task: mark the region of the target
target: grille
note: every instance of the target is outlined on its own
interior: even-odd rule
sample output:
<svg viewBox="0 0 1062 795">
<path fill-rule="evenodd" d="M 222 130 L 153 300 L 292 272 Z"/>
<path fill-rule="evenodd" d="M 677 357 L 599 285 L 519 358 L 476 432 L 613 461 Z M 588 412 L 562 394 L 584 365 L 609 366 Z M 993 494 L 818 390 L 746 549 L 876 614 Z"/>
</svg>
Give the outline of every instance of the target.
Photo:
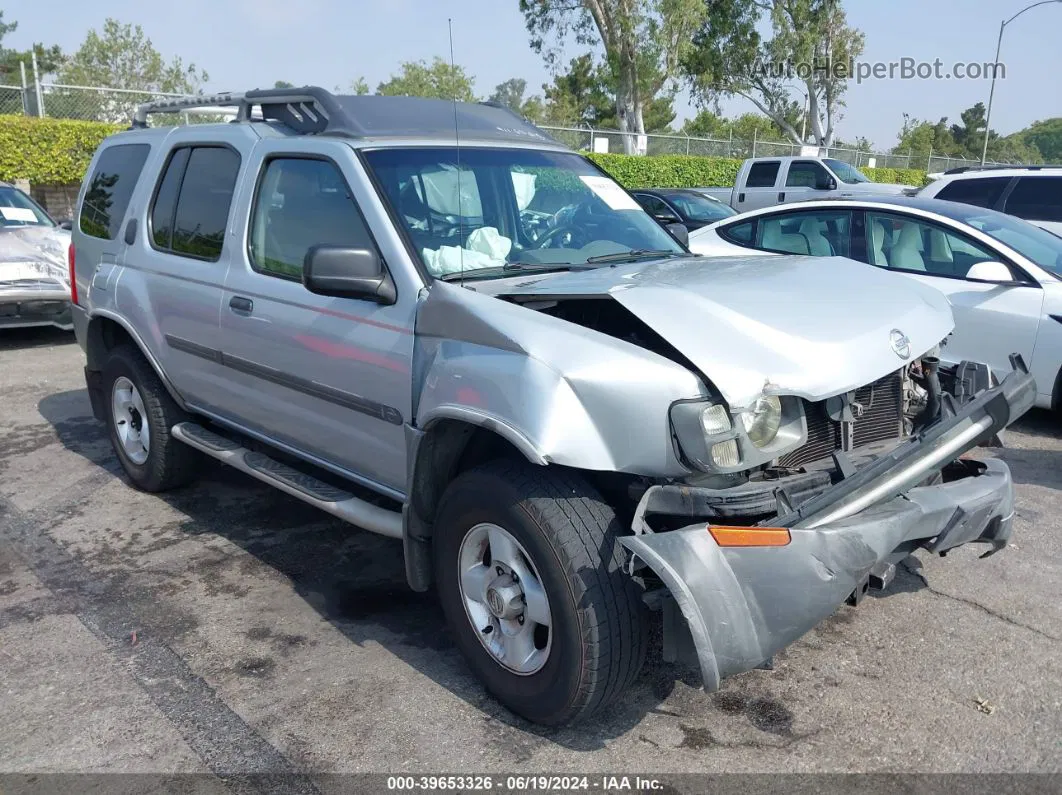
<svg viewBox="0 0 1062 795">
<path fill-rule="evenodd" d="M 782 467 L 796 467 L 825 458 L 837 450 L 857 448 L 876 442 L 900 438 L 902 423 L 902 373 L 898 371 L 856 391 L 855 400 L 864 406 L 864 415 L 851 424 L 851 444 L 846 444 L 844 440 L 847 430 L 844 424 L 831 420 L 826 411 L 825 402 L 805 403 L 805 412 L 808 429 L 808 440 L 803 446 L 779 458 L 778 465 Z"/>
</svg>

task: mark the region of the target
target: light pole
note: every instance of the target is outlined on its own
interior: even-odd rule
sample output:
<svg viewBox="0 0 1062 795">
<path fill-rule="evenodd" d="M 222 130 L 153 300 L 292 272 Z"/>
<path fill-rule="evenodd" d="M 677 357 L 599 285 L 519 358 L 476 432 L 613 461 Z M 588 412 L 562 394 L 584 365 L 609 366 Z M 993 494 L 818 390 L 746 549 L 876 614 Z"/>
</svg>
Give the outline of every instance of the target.
<svg viewBox="0 0 1062 795">
<path fill-rule="evenodd" d="M 993 72 L 988 105 L 986 113 L 986 131 L 985 129 L 981 166 L 985 165 L 986 161 L 990 127 L 990 119 L 994 94 L 994 90 L 1000 55 L 1001 44 L 1005 28 L 1010 23 L 1023 14 L 1033 8 L 1047 4 L 1053 4 L 1062 3 L 1062 0 L 1042 0 L 1024 8 L 1008 19 L 1001 22 L 995 59 L 993 66 Z"/>
</svg>

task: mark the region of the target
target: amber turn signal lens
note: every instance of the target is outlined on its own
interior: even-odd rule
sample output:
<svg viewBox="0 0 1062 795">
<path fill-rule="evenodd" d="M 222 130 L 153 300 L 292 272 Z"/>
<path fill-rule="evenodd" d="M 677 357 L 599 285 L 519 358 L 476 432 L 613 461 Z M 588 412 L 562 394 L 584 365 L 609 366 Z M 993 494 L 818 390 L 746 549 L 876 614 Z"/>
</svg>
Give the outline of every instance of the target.
<svg viewBox="0 0 1062 795">
<path fill-rule="evenodd" d="M 707 529 L 711 534 L 718 545 L 722 547 L 773 547 L 789 545 L 791 539 L 790 531 L 785 528 L 713 526 L 709 525 Z"/>
</svg>

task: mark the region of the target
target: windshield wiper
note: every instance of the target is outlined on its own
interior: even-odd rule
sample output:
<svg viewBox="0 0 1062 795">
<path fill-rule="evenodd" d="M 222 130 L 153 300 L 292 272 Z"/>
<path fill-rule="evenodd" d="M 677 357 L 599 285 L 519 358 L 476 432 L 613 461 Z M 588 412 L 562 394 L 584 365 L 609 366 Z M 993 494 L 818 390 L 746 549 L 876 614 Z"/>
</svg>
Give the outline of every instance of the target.
<svg viewBox="0 0 1062 795">
<path fill-rule="evenodd" d="M 649 257 L 663 257 L 685 256 L 685 252 L 678 252 L 670 250 L 634 249 L 628 251 L 589 257 L 586 261 L 588 263 L 598 263 L 617 262 L 629 259 L 633 259 Z"/>
<path fill-rule="evenodd" d="M 446 274 L 438 278 L 447 281 L 452 281 L 467 278 L 478 279 L 501 275 L 507 276 L 513 273 L 527 273 L 574 270 L 579 269 L 585 269 L 586 266 L 572 263 L 533 263 L 513 262 L 497 267 L 476 268 Z"/>
</svg>

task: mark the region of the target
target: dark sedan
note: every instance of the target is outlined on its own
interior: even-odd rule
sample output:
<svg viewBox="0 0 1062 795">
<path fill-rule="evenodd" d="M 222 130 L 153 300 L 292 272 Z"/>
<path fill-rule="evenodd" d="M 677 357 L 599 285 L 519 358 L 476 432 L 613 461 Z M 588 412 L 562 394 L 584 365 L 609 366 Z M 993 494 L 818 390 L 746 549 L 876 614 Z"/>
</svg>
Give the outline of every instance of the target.
<svg viewBox="0 0 1062 795">
<path fill-rule="evenodd" d="M 691 232 L 702 227 L 736 214 L 735 210 L 725 203 L 692 189 L 646 189 L 632 191 L 632 195 L 647 212 L 663 224 L 681 223 Z"/>
</svg>

